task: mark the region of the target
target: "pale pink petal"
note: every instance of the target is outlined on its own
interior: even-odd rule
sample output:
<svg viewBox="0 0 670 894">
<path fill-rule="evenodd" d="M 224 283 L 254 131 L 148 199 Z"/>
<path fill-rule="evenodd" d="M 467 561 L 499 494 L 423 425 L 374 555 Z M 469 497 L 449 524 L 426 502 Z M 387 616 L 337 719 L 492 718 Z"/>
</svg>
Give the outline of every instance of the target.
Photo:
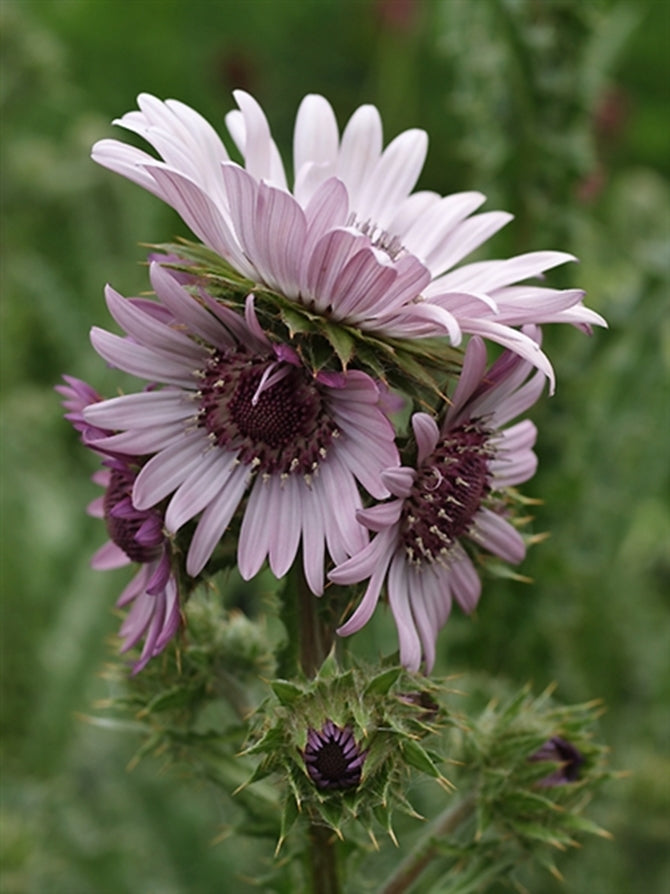
<svg viewBox="0 0 670 894">
<path fill-rule="evenodd" d="M 400 649 L 400 661 L 403 666 L 412 671 L 418 671 L 421 661 L 422 653 L 421 644 L 417 631 L 410 605 L 410 584 L 407 565 L 402 554 L 396 554 L 390 566 L 388 578 L 388 594 L 389 604 L 397 627 Z"/>
<path fill-rule="evenodd" d="M 523 539 L 519 532 L 499 515 L 482 507 L 477 513 L 474 526 L 469 533 L 470 537 L 489 551 L 512 563 L 519 563 L 524 558 L 526 551 Z"/>
<path fill-rule="evenodd" d="M 273 478 L 275 493 L 271 515 L 267 522 L 272 532 L 269 550 L 269 564 L 274 575 L 278 578 L 283 577 L 294 563 L 303 527 L 303 505 L 309 498 L 304 481 L 297 476 L 289 476 L 284 481 Z"/>
<path fill-rule="evenodd" d="M 217 544 L 223 536 L 247 488 L 248 467 L 239 464 L 234 470 L 226 484 L 204 511 L 193 535 L 187 556 L 186 567 L 187 573 L 192 577 L 197 577 L 208 562 Z"/>
<path fill-rule="evenodd" d="M 104 139 L 95 143 L 92 148 L 91 156 L 94 161 L 106 168 L 125 177 L 163 200 L 168 201 L 160 185 L 146 168 L 146 164 L 155 162 L 152 156 L 141 150 L 112 139 Z"/>
<path fill-rule="evenodd" d="M 97 327 L 92 327 L 90 336 L 91 342 L 96 351 L 113 366 L 144 379 L 151 381 L 159 380 L 164 383 L 189 388 L 193 386 L 193 372 L 181 358 L 169 359 L 164 354 L 108 332 Z"/>
<path fill-rule="evenodd" d="M 394 496 L 404 498 L 408 497 L 411 492 L 416 476 L 416 471 L 410 467 L 386 468 L 381 474 L 382 481 L 385 485 Z"/>
<path fill-rule="evenodd" d="M 508 223 L 513 217 L 510 213 L 493 211 L 480 214 L 463 222 L 444 240 L 439 249 L 433 252 L 431 256 L 431 269 L 439 271 L 448 269 L 470 254 Z"/>
<path fill-rule="evenodd" d="M 323 505 L 318 481 L 313 487 L 313 499 L 303 498 L 302 503 L 303 522 L 302 526 L 303 548 L 303 564 L 306 581 L 311 590 L 315 595 L 319 596 L 323 593 L 324 581 L 325 533 L 322 515 L 322 503 Z M 323 507 L 327 511 L 327 507 Z"/>
<path fill-rule="evenodd" d="M 200 430 L 190 434 L 185 434 L 180 441 L 167 447 L 147 462 L 138 475 L 134 484 L 132 498 L 134 505 L 141 510 L 154 506 L 179 486 L 196 467 L 201 463 L 209 445 L 204 432 Z"/>
<path fill-rule="evenodd" d="M 432 417 L 425 413 L 420 412 L 413 414 L 411 422 L 414 435 L 417 445 L 417 467 L 421 465 L 434 450 L 437 445 L 440 435 L 438 427 L 435 421 Z"/>
<path fill-rule="evenodd" d="M 131 563 L 131 561 L 125 552 L 112 541 L 108 541 L 101 547 L 96 552 L 90 560 L 91 567 L 97 570 L 107 570 L 122 567 Z"/>
<path fill-rule="evenodd" d="M 193 402 L 180 390 L 165 389 L 161 391 L 143 392 L 113 398 L 90 405 L 84 412 L 85 419 L 95 425 L 109 429 L 144 428 L 173 423 L 193 417 L 195 413 Z"/>
<path fill-rule="evenodd" d="M 363 187 L 355 208 L 358 218 L 364 221 L 369 218 L 382 228 L 386 228 L 392 218 L 398 203 L 410 193 L 416 182 L 423 166 L 427 150 L 428 140 L 425 131 L 414 129 L 401 133 L 387 146 L 379 160 L 370 173 Z"/>
<path fill-rule="evenodd" d="M 455 419 L 481 382 L 485 372 L 487 356 L 485 344 L 482 339 L 475 337 L 469 341 L 466 351 L 461 372 L 454 392 L 451 396 L 449 405 L 445 419 L 445 425 L 450 424 Z"/>
<path fill-rule="evenodd" d="M 376 608 L 389 565 L 397 547 L 397 534 L 392 528 L 387 531 L 380 533 L 364 551 L 331 571 L 328 577 L 336 583 L 346 585 L 369 577 L 369 582 L 361 601 L 352 616 L 335 631 L 342 636 L 347 636 L 360 630 L 370 619 Z"/>
<path fill-rule="evenodd" d="M 370 530 L 377 532 L 382 531 L 388 527 L 396 524 L 400 518 L 403 507 L 403 500 L 391 500 L 387 502 L 378 504 L 366 509 L 358 510 L 356 518 Z"/>
<path fill-rule="evenodd" d="M 461 557 L 454 562 L 450 570 L 452 585 L 452 592 L 462 611 L 467 614 L 471 614 L 477 606 L 481 593 L 482 586 L 481 580 L 468 556 L 461 550 Z"/>
<path fill-rule="evenodd" d="M 209 343 L 218 347 L 225 348 L 234 347 L 234 342 L 229 336 L 226 330 L 222 328 L 217 320 L 198 302 L 194 296 L 180 285 L 171 274 L 169 270 L 162 267 L 159 263 L 153 262 L 150 266 L 150 276 L 152 284 L 162 303 L 171 311 L 175 318 L 187 324 L 189 329 Z"/>
<path fill-rule="evenodd" d="M 304 213 L 296 201 L 286 192 L 261 184 L 258 194 L 255 219 L 255 236 L 258 255 L 254 260 L 259 270 L 266 271 L 264 278 L 268 285 L 279 289 L 286 297 L 293 298 L 297 297 L 300 291 L 299 278 L 307 227 Z"/>
<path fill-rule="evenodd" d="M 190 474 L 175 491 L 165 513 L 165 527 L 168 532 L 175 533 L 188 521 L 210 504 L 227 484 L 234 470 L 235 454 L 219 449 L 212 449 L 204 455 Z"/>
<path fill-rule="evenodd" d="M 254 481 L 245 510 L 239 537 L 238 550 L 238 569 L 243 579 L 248 580 L 256 575 L 267 557 L 274 526 L 281 523 L 280 519 L 271 515 L 271 500 L 273 483 L 276 483 L 276 478 L 271 476 L 266 480 L 260 477 Z"/>
</svg>

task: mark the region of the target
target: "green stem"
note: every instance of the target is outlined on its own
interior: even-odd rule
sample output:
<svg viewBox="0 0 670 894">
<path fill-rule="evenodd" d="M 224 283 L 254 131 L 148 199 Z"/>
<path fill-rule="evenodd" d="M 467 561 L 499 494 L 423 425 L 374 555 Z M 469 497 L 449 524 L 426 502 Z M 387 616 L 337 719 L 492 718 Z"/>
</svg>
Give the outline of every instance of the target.
<svg viewBox="0 0 670 894">
<path fill-rule="evenodd" d="M 312 822 L 309 828 L 312 887 L 313 894 L 341 894 L 341 888 L 339 876 L 335 833 L 326 826 Z"/>
<path fill-rule="evenodd" d="M 439 841 L 452 832 L 463 822 L 471 816 L 475 807 L 475 795 L 469 795 L 453 807 L 448 808 L 436 818 L 426 832 L 405 859 L 401 861 L 385 884 L 378 890 L 377 894 L 405 894 L 430 863 L 439 852 Z"/>
<path fill-rule="evenodd" d="M 304 575 L 301 556 L 297 558 L 291 571 L 287 584 L 288 591 L 286 601 L 291 603 L 296 613 L 289 636 L 297 634 L 298 643 L 292 646 L 297 652 L 296 658 L 304 674 L 309 678 L 315 677 L 333 645 L 333 627 L 324 622 L 319 599 L 311 592 Z M 312 894 L 341 894 L 341 887 L 338 864 L 337 840 L 334 832 L 312 817 L 309 824 L 309 857 Z"/>
<path fill-rule="evenodd" d="M 318 598 L 311 591 L 305 579 L 301 561 L 299 559 L 292 575 L 292 583 L 296 585 L 299 620 L 299 651 L 300 665 L 307 678 L 315 677 L 333 645 L 333 634 L 332 627 L 324 623 L 320 610 L 321 606 Z"/>
</svg>

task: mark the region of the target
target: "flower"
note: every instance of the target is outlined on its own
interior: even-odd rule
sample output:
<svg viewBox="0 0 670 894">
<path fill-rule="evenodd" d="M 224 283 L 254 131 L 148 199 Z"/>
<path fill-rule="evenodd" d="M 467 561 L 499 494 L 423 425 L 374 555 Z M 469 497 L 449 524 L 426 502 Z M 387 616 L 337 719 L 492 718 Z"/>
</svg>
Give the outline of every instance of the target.
<svg viewBox="0 0 670 894">
<path fill-rule="evenodd" d="M 348 725 L 342 728 L 327 719 L 320 732 L 310 727 L 307 737 L 307 743 L 302 753 L 309 776 L 319 789 L 342 790 L 357 787 L 361 780 L 362 768 L 367 754 L 366 750 L 361 752 L 355 740 L 352 730 Z"/>
<path fill-rule="evenodd" d="M 337 632 L 346 636 L 361 629 L 371 617 L 386 580 L 389 601 L 399 634 L 401 664 L 416 671 L 423 658 L 428 672 L 434 664 L 437 634 L 449 616 L 454 598 L 466 614 L 473 611 L 480 597 L 481 581 L 463 545 L 464 539 L 512 563 L 520 563 L 526 552 L 522 537 L 504 516 L 504 502 L 497 492 L 530 479 L 537 465 L 533 449 L 537 429 L 528 419 L 506 428 L 502 427 L 536 402 L 545 382 L 540 372 L 526 382 L 531 364 L 510 352 L 504 352 L 487 371 L 485 344 L 476 336 L 468 344 L 461 376 L 441 427 L 426 413 L 415 413 L 411 421 L 418 449 L 417 468 L 401 467 L 387 470 L 382 477 L 395 499 L 358 512 L 358 519 L 378 534 L 364 549 L 328 574 L 336 584 L 349 585 L 369 579 L 363 599 L 349 620 Z M 538 337 L 530 330 L 527 337 Z"/>
<path fill-rule="evenodd" d="M 560 765 L 551 773 L 537 783 L 537 787 L 553 787 L 570 783 L 578 780 L 581 766 L 584 762 L 584 758 L 580 751 L 570 742 L 558 736 L 553 736 L 527 759 L 533 762 L 553 762 Z"/>
<path fill-rule="evenodd" d="M 255 315 L 253 295 L 248 297 L 244 318 L 200 292 L 200 302 L 177 283 L 169 273 L 154 262 L 149 270 L 158 301 L 125 299 L 108 286 L 106 296 L 111 314 L 128 335 L 126 339 L 94 327 L 91 342 L 104 359 L 125 371 L 166 386 L 93 404 L 84 411 L 87 422 L 118 432 L 95 443 L 104 450 L 149 457 L 132 486 L 132 504 L 142 512 L 171 497 L 164 512 L 165 527 L 172 536 L 200 513 L 186 556 L 186 572 L 195 578 L 204 568 L 248 491 L 238 541 L 238 567 L 245 580 L 256 574 L 267 556 L 273 573 L 281 578 L 293 564 L 301 541 L 306 580 L 314 593 L 322 593 L 324 550 L 338 563 L 364 547 L 368 531 L 356 520 L 356 510 L 362 506 L 357 481 L 376 499 L 389 495 L 379 476 L 383 468 L 399 464 L 392 425 L 379 407 L 380 389 L 363 371 L 309 373 L 289 345 L 270 343 Z"/>
<path fill-rule="evenodd" d="M 512 219 L 506 212 L 492 211 L 472 216 L 486 198 L 479 192 L 464 192 L 444 197 L 429 191 L 413 192 L 427 153 L 427 134 L 416 128 L 401 133 L 383 150 L 381 117 L 372 104 L 357 108 L 340 136 L 333 109 L 323 96 L 307 95 L 297 113 L 293 144 L 294 183 L 290 191 L 284 167 L 262 108 L 248 93 L 240 90 L 233 92 L 239 108 L 226 116 L 227 128 L 244 160 L 244 167 L 232 162 L 223 143 L 210 124 L 191 108 L 175 100 L 162 101 L 145 93 L 138 97 L 139 108 L 114 122 L 142 136 L 161 155 L 161 159 L 119 141 L 106 139 L 95 143 L 91 154 L 95 161 L 141 185 L 176 209 L 193 232 L 242 275 L 334 321 L 388 336 L 412 338 L 447 334 L 455 346 L 466 332 L 493 340 L 527 358 L 553 381 L 552 366 L 537 344 L 517 328 L 526 324 L 567 322 L 588 330 L 591 325 L 606 325 L 601 316 L 583 306 L 581 289 L 559 290 L 521 283 L 575 258 L 558 251 L 533 252 L 508 259 L 456 266 Z"/>
<path fill-rule="evenodd" d="M 151 658 L 159 654 L 176 634 L 181 622 L 178 582 L 172 568 L 170 544 L 163 532 L 163 516 L 156 508 L 140 510 L 133 505 L 131 495 L 139 467 L 137 457 L 124 457 L 103 451 L 99 443 L 111 435 L 110 431 L 90 425 L 84 417 L 86 408 L 100 403 L 103 399 L 86 382 L 65 375 L 66 385 L 56 386 L 56 390 L 65 398 L 66 417 L 81 434 L 83 443 L 103 455 L 103 468 L 94 474 L 93 480 L 105 489 L 105 493 L 89 505 L 89 514 L 105 520 L 110 540 L 95 553 L 91 561 L 92 567 L 102 571 L 135 563 L 140 565 L 139 571 L 124 590 L 117 602 L 119 608 L 133 603 L 120 631 L 123 642 L 121 651 L 126 652 L 145 638 L 140 657 L 133 667 L 133 673 L 139 672 Z"/>
</svg>

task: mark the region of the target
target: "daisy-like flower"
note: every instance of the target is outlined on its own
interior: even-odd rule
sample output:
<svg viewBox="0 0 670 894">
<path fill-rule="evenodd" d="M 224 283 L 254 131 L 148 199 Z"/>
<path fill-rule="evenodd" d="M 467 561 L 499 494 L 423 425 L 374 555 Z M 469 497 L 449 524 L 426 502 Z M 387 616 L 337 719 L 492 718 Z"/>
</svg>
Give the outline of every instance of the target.
<svg viewBox="0 0 670 894">
<path fill-rule="evenodd" d="M 244 318 L 202 293 L 199 302 L 155 262 L 149 270 L 158 301 L 125 299 L 108 286 L 105 296 L 112 316 L 128 335 L 127 339 L 96 328 L 92 332 L 92 344 L 105 360 L 125 371 L 165 386 L 93 404 L 84 411 L 88 423 L 117 433 L 94 443 L 104 450 L 148 458 L 132 488 L 132 505 L 144 512 L 170 498 L 163 517 L 167 532 L 174 534 L 199 515 L 188 551 L 185 570 L 195 578 L 204 568 L 248 491 L 238 542 L 238 567 L 245 580 L 256 575 L 267 556 L 273 573 L 281 578 L 294 563 L 301 541 L 305 577 L 314 594 L 322 593 L 325 547 L 335 562 L 341 562 L 367 544 L 367 531 L 355 518 L 362 504 L 357 482 L 376 499 L 389 495 L 379 476 L 385 467 L 399 462 L 392 426 L 379 406 L 380 390 L 371 378 L 361 371 L 309 373 L 291 347 L 271 344 L 258 322 L 250 294 Z"/>
<path fill-rule="evenodd" d="M 94 482 L 104 488 L 104 495 L 91 502 L 88 513 L 105 521 L 110 540 L 97 551 L 91 561 L 92 567 L 99 570 L 113 569 L 135 563 L 140 565 L 138 572 L 124 590 L 117 602 L 119 608 L 131 606 L 121 628 L 122 652 L 128 651 L 144 639 L 140 657 L 133 667 L 133 673 L 139 672 L 151 658 L 159 654 L 176 634 L 181 622 L 178 582 L 172 570 L 169 540 L 164 535 L 162 514 L 155 508 L 140 510 L 133 505 L 131 495 L 139 467 L 137 458 L 108 454 L 99 445 L 101 440 L 109 437 L 113 432 L 92 425 L 83 418 L 86 408 L 97 404 L 103 400 L 90 386 L 80 380 L 65 376 L 66 384 L 55 388 L 64 398 L 63 404 L 67 412 L 66 417 L 80 433 L 83 443 L 103 455 L 103 468 L 93 475 Z"/>
<path fill-rule="evenodd" d="M 480 597 L 481 581 L 463 544 L 465 539 L 513 564 L 521 561 L 526 553 L 523 538 L 502 513 L 497 491 L 526 481 L 534 474 L 536 427 L 527 419 L 504 429 L 505 424 L 530 407 L 540 395 L 545 380 L 539 372 L 529 380 L 530 364 L 511 352 L 504 352 L 487 371 L 485 344 L 477 336 L 468 343 L 463 369 L 441 428 L 427 413 L 415 413 L 411 420 L 418 451 L 416 468 L 400 467 L 386 471 L 382 477 L 395 499 L 358 512 L 358 518 L 377 535 L 362 551 L 334 569 L 329 576 L 337 584 L 350 585 L 369 579 L 365 594 L 352 616 L 337 632 L 345 636 L 360 630 L 371 618 L 385 581 L 389 602 L 398 630 L 402 665 L 417 671 L 423 658 L 427 671 L 433 667 L 437 634 L 447 620 L 454 599 L 467 614 L 473 611 Z"/>
<path fill-rule="evenodd" d="M 447 334 L 456 346 L 464 333 L 479 334 L 521 354 L 553 380 L 552 366 L 537 344 L 517 328 L 527 324 L 566 322 L 585 328 L 605 324 L 601 316 L 582 305 L 582 290 L 557 290 L 535 285 L 518 285 L 574 258 L 557 251 L 534 252 L 505 260 L 456 266 L 508 222 L 512 216 L 499 210 L 473 215 L 486 198 L 476 191 L 444 196 L 428 191 L 413 192 L 427 152 L 427 135 L 420 129 L 405 130 L 383 149 L 381 117 L 374 105 L 362 105 L 352 116 L 340 136 L 333 109 L 321 95 L 307 95 L 301 103 L 294 129 L 292 190 L 263 110 L 247 92 L 234 92 L 239 109 L 227 114 L 226 125 L 244 160 L 244 167 L 232 162 L 220 137 L 200 115 L 182 103 L 141 94 L 138 108 L 114 122 L 142 136 L 161 155 L 161 159 L 115 140 L 101 140 L 92 148 L 95 161 L 131 179 L 175 208 L 198 238 L 244 276 L 334 321 L 386 336 L 413 338 Z"/>
<path fill-rule="evenodd" d="M 363 764 L 367 755 L 367 751 L 361 751 L 356 742 L 352 729 L 348 726 L 341 728 L 328 719 L 319 732 L 311 727 L 308 731 L 306 746 L 302 752 L 308 774 L 318 788 L 324 790 L 342 790 L 354 788 L 360 784 Z"/>
</svg>

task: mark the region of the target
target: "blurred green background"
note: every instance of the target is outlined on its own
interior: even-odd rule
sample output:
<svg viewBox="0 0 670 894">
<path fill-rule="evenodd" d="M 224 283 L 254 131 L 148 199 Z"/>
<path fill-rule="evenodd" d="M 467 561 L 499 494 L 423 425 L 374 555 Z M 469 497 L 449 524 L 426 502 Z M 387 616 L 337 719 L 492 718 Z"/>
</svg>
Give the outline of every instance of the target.
<svg viewBox="0 0 670 894">
<path fill-rule="evenodd" d="M 540 688 L 555 680 L 562 701 L 604 698 L 607 708 L 600 733 L 612 748 L 612 766 L 630 774 L 605 789 L 590 814 L 615 835 L 614 843 L 595 840 L 560 861 L 566 883 L 543 876 L 534 891 L 604 894 L 668 891 L 670 824 L 670 549 L 669 438 L 670 321 L 668 260 L 670 256 L 669 7 L 665 2 L 590 0 L 47 0 L 2 0 L 3 249 L 2 728 L 2 891 L 6 894 L 187 894 L 253 890 L 240 876 L 253 874 L 270 852 L 254 842 L 224 839 L 231 808 L 211 789 L 167 773 L 152 759 L 126 772 L 139 741 L 130 733 L 93 727 L 82 718 L 107 691 L 99 675 L 115 646 L 108 641 L 118 626 L 111 607 L 127 575 L 92 573 L 87 560 L 105 534 L 83 511 L 96 492 L 88 477 L 95 465 L 62 418 L 53 386 L 65 371 L 110 392 L 117 384 L 87 343 L 89 327 L 109 324 L 101 294 L 106 280 L 127 295 L 147 287 L 139 242 L 163 241 L 185 230 L 175 214 L 140 189 L 95 166 L 87 157 L 92 141 L 111 134 L 110 120 L 133 107 L 140 90 L 180 99 L 200 110 L 221 131 L 234 87 L 249 89 L 263 104 L 285 158 L 290 150 L 293 115 L 305 92 L 322 92 L 333 102 L 341 124 L 362 101 L 380 106 L 387 140 L 410 125 L 428 129 L 432 143 L 420 186 L 443 192 L 477 188 L 489 195 L 488 207 L 512 210 L 517 220 L 488 247 L 488 257 L 548 247 L 573 251 L 582 263 L 551 278 L 555 283 L 581 285 L 612 327 L 590 339 L 571 329 L 550 330 L 545 341 L 558 373 L 558 393 L 537 407 L 541 467 L 526 492 L 543 500 L 534 525 L 552 537 L 532 552 L 523 568 L 535 584 L 489 584 L 476 620 L 454 617 L 440 638 L 440 671 L 476 670 Z M 387 651 L 393 648 L 392 627 L 381 620 L 379 637 Z"/>
</svg>

